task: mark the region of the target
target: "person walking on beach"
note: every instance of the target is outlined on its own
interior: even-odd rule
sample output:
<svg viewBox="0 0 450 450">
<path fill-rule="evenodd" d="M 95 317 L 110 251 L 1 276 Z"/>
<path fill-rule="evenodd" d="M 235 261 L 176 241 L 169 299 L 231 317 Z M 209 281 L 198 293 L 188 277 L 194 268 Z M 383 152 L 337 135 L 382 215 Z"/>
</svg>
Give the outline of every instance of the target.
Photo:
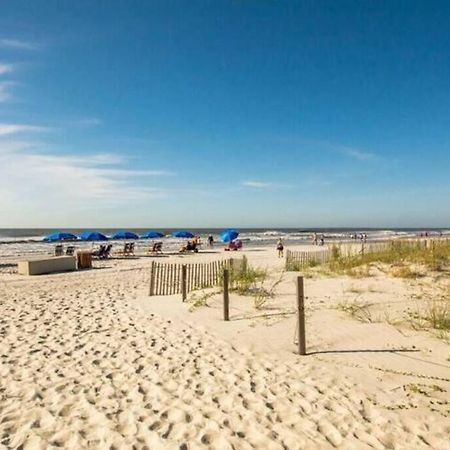
<svg viewBox="0 0 450 450">
<path fill-rule="evenodd" d="M 277 243 L 277 247 L 278 255 L 279 258 L 284 256 L 284 247 L 282 239 L 280 238 Z"/>
<path fill-rule="evenodd" d="M 317 245 L 317 234 L 315 231 L 313 234 L 313 245 Z"/>
<path fill-rule="evenodd" d="M 324 236 L 325 235 L 321 234 L 320 239 L 320 245 L 323 246 L 324 244 Z"/>
<path fill-rule="evenodd" d="M 208 243 L 210 248 L 212 248 L 214 243 L 214 239 L 212 235 L 209 235 L 208 238 Z"/>
</svg>

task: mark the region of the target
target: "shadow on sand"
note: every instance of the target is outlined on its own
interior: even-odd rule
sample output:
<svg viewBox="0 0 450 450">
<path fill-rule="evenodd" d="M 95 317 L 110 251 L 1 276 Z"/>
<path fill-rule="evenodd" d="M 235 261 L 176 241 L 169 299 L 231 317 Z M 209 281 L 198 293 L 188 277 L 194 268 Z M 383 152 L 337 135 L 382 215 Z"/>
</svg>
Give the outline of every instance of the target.
<svg viewBox="0 0 450 450">
<path fill-rule="evenodd" d="M 411 353 L 420 352 L 420 349 L 397 349 L 365 349 L 343 350 L 329 350 L 317 351 L 307 352 L 307 355 L 330 354 L 363 353 Z"/>
</svg>

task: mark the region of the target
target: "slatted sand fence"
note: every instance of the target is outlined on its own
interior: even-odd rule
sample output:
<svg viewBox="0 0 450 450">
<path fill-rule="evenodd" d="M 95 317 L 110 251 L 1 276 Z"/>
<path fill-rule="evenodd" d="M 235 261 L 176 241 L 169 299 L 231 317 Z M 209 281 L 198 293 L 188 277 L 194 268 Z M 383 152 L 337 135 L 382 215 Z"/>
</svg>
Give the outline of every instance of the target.
<svg viewBox="0 0 450 450">
<path fill-rule="evenodd" d="M 387 251 L 392 248 L 394 242 L 390 241 L 384 242 L 377 242 L 337 243 L 331 244 L 330 249 L 331 247 L 332 257 L 350 257 L 372 253 L 378 253 L 382 252 Z"/>
<path fill-rule="evenodd" d="M 286 250 L 286 270 L 296 270 L 293 268 L 304 267 L 311 265 L 315 265 L 324 263 L 329 261 L 331 256 L 330 250 L 327 247 L 326 249 L 314 251 L 296 251 Z"/>
<path fill-rule="evenodd" d="M 186 274 L 186 289 L 187 293 L 195 289 L 217 286 L 221 281 L 224 269 L 231 269 L 240 264 L 241 260 L 229 258 L 219 260 L 201 263 L 189 263 L 185 264 L 179 263 L 160 263 L 153 260 L 151 268 L 149 295 L 170 295 L 182 293 L 182 276 L 183 266 L 185 266 Z"/>
<path fill-rule="evenodd" d="M 388 251 L 396 246 L 409 247 L 413 247 L 424 246 L 432 248 L 432 243 L 416 240 L 405 240 L 395 240 L 379 242 L 357 242 L 337 243 L 329 244 L 328 248 L 322 250 L 296 251 L 286 250 L 286 270 L 298 270 L 299 268 L 321 264 L 329 262 L 334 259 L 339 258 L 351 258 L 360 255 L 375 253 L 380 253 Z"/>
</svg>

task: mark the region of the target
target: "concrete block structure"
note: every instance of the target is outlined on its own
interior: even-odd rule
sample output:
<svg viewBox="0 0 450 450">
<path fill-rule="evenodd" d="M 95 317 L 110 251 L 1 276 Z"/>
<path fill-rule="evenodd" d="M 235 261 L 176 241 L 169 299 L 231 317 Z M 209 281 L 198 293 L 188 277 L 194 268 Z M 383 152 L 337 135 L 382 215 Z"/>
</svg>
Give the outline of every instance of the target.
<svg viewBox="0 0 450 450">
<path fill-rule="evenodd" d="M 36 258 L 31 258 L 24 260 L 18 261 L 18 273 L 24 275 L 35 275 L 46 274 L 70 271 L 73 271 L 77 270 L 77 258 L 74 256 L 57 256 L 59 257 Z"/>
</svg>

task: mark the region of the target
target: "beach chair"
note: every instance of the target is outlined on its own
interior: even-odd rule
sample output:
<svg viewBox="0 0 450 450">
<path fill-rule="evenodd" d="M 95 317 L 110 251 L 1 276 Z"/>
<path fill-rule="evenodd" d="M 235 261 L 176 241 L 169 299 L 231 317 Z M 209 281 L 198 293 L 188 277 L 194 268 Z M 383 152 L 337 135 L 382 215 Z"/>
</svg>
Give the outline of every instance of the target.
<svg viewBox="0 0 450 450">
<path fill-rule="evenodd" d="M 121 256 L 125 256 L 128 252 L 129 244 L 127 243 L 125 243 L 122 249 L 118 250 L 117 253 L 117 254 Z"/>
<path fill-rule="evenodd" d="M 100 247 L 96 250 L 95 250 L 91 253 L 93 257 L 99 258 L 100 259 L 102 258 L 106 248 L 106 245 L 100 245 Z"/>
<path fill-rule="evenodd" d="M 57 244 L 55 247 L 54 252 L 54 256 L 63 256 L 64 251 L 63 250 L 63 245 L 61 244 Z"/>
<path fill-rule="evenodd" d="M 110 258 L 111 254 L 112 246 L 112 244 L 108 244 L 105 248 L 104 253 L 102 259 L 106 259 Z"/>
<path fill-rule="evenodd" d="M 75 247 L 73 246 L 68 246 L 66 249 L 66 255 L 69 256 L 73 256 L 75 251 Z"/>
<path fill-rule="evenodd" d="M 182 253 L 191 252 L 198 253 L 199 249 L 198 248 L 198 244 L 196 241 L 190 242 L 192 241 L 188 241 L 184 246 L 180 248 L 179 252 Z"/>
<path fill-rule="evenodd" d="M 126 257 L 130 256 L 134 256 L 134 243 L 125 243 L 123 249 L 118 252 L 119 255 L 122 256 Z"/>
<path fill-rule="evenodd" d="M 161 242 L 156 242 L 148 249 L 148 253 L 151 254 L 162 254 L 162 249 L 163 243 Z"/>
<path fill-rule="evenodd" d="M 232 241 L 223 249 L 226 251 L 236 251 L 242 249 L 243 245 L 241 240 L 236 240 L 238 241 Z"/>
</svg>

